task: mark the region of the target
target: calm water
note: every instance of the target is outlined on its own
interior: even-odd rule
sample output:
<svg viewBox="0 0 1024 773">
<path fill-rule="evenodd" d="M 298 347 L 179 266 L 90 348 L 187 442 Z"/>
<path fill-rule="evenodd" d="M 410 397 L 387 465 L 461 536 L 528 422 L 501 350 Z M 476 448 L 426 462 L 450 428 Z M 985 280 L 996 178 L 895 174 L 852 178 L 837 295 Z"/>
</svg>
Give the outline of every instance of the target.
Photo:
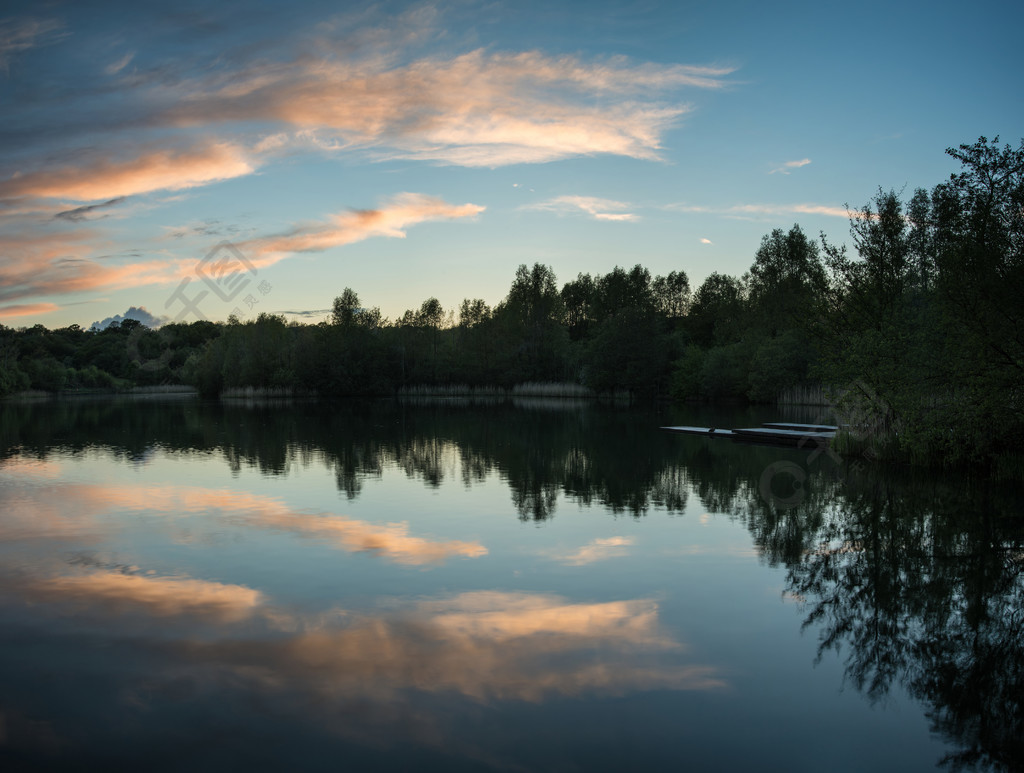
<svg viewBox="0 0 1024 773">
<path fill-rule="evenodd" d="M 972 768 L 1021 769 L 1024 731 L 1024 543 L 1019 490 L 837 464 L 820 451 L 754 447 L 657 431 L 666 422 L 736 427 L 778 418 L 813 420 L 814 414 L 663 412 L 540 401 L 500 405 L 404 403 L 224 405 L 182 402 L 72 401 L 0 405 L 0 765 L 1 769 L 274 770 L 786 770 L 934 770 L 943 759 Z"/>
</svg>

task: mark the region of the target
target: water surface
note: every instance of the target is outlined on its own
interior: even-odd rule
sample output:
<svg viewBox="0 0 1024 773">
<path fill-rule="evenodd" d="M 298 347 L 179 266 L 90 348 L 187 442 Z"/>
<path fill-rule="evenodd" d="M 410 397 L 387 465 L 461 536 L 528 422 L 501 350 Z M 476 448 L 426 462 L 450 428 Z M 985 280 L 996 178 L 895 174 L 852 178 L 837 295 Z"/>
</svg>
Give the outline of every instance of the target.
<svg viewBox="0 0 1024 773">
<path fill-rule="evenodd" d="M 813 413 L 665 409 L 660 412 L 572 402 L 469 403 L 218 404 L 195 401 L 72 400 L 0 405 L 0 761 L 5 769 L 288 770 L 934 770 L 942 761 L 977 769 L 1020 770 L 1022 755 L 1022 531 L 1019 490 L 838 462 L 820 449 L 756 447 L 660 432 L 663 423 L 739 426 L 774 419 L 815 420 Z"/>
</svg>

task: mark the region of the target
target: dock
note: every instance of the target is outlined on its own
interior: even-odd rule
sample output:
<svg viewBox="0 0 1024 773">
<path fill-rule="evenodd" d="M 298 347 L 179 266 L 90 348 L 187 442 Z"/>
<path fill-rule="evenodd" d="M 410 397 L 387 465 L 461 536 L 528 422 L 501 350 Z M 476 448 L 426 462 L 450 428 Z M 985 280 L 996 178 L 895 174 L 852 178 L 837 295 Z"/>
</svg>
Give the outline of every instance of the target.
<svg viewBox="0 0 1024 773">
<path fill-rule="evenodd" d="M 839 428 L 836 426 L 824 425 L 799 424 L 780 422 L 764 423 L 761 427 L 751 428 L 725 429 L 689 426 L 664 426 L 662 430 L 685 434 L 727 438 L 739 442 L 762 444 L 799 446 L 825 444 L 834 437 Z"/>
</svg>

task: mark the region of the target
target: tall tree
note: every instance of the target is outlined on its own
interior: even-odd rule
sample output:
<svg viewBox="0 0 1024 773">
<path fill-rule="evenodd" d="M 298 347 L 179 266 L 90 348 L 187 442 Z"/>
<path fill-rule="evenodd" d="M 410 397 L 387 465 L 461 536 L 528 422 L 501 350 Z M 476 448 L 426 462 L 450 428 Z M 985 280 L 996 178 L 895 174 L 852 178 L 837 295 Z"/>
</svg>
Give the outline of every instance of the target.
<svg viewBox="0 0 1024 773">
<path fill-rule="evenodd" d="M 668 319 L 679 319 L 685 316 L 689 309 L 691 298 L 691 290 L 687 274 L 682 270 L 672 271 L 666 276 L 658 276 L 653 280 L 651 287 L 657 310 Z"/>
<path fill-rule="evenodd" d="M 794 225 L 788 233 L 776 228 L 763 238 L 750 271 L 750 300 L 759 315 L 761 325 L 769 335 L 775 336 L 782 329 L 801 326 L 811 314 L 815 298 L 826 282 L 818 246 L 806 236 L 798 225 Z"/>
</svg>

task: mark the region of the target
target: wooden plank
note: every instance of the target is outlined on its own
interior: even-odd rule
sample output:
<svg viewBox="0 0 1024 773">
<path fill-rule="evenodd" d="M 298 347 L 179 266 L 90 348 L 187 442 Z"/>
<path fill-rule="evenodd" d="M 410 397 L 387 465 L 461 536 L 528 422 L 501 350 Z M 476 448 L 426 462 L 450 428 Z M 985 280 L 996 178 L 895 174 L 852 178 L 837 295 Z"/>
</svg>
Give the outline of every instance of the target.
<svg viewBox="0 0 1024 773">
<path fill-rule="evenodd" d="M 712 436 L 710 437 L 721 436 L 730 437 L 734 435 L 733 431 L 728 429 L 722 429 L 701 427 L 685 426 L 666 426 L 660 428 L 664 430 L 686 434 Z"/>
<path fill-rule="evenodd" d="M 751 439 L 757 439 L 761 441 L 789 445 L 807 445 L 815 441 L 821 441 L 826 442 L 834 437 L 834 432 L 812 432 L 771 429 L 763 428 L 745 428 L 732 430 L 736 440 Z"/>
<path fill-rule="evenodd" d="M 832 425 L 821 425 L 805 424 L 782 422 L 770 422 L 762 424 L 762 427 L 770 429 L 788 430 L 810 432 L 837 432 L 840 427 Z"/>
</svg>

